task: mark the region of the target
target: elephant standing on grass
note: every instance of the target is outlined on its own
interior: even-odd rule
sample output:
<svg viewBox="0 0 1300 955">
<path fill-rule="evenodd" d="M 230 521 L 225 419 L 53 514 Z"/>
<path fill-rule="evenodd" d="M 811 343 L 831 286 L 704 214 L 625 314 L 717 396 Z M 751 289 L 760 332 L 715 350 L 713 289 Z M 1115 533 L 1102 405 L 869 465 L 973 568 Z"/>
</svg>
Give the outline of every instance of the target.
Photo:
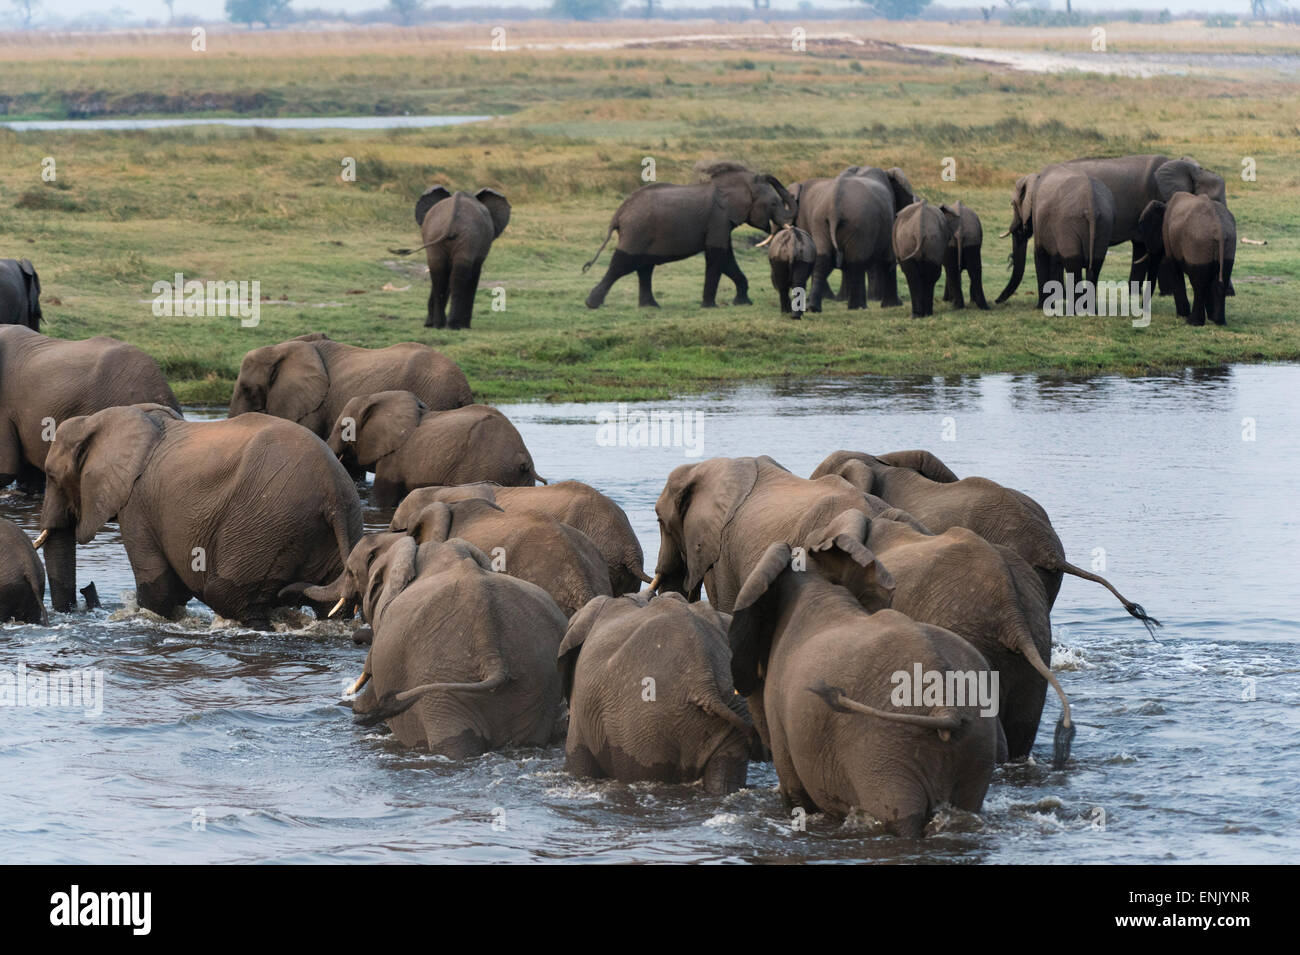
<svg viewBox="0 0 1300 955">
<path fill-rule="evenodd" d="M 807 285 L 816 261 L 816 248 L 810 234 L 798 228 L 782 229 L 770 238 L 768 252 L 771 282 L 778 294 L 781 314 L 790 314 L 794 320 L 801 319 L 807 305 Z"/>
<path fill-rule="evenodd" d="M 0 624 L 13 620 L 35 624 L 48 624 L 48 616 L 44 607 L 45 571 L 36 550 L 21 528 L 10 521 L 0 518 Z"/>
<path fill-rule="evenodd" d="M 595 598 L 573 617 L 559 650 L 560 681 L 570 709 L 565 769 L 583 777 L 686 783 L 702 780 L 706 792 L 720 796 L 745 786 L 753 731 L 744 702 L 733 690 L 726 631 L 728 619 L 703 602 L 689 604 L 676 593 L 652 598 L 648 595 Z"/>
<path fill-rule="evenodd" d="M 970 298 L 975 307 L 982 310 L 989 310 L 982 286 L 982 263 L 981 259 L 982 227 L 979 217 L 973 210 L 959 201 L 953 205 L 943 205 L 939 208 L 947 218 L 953 232 L 944 263 L 945 277 L 943 301 L 951 303 L 954 309 L 965 309 L 965 301 L 962 288 L 962 271 L 967 272 L 970 280 Z"/>
<path fill-rule="evenodd" d="M 736 285 L 735 305 L 750 304 L 747 279 L 738 266 L 732 245 L 732 230 L 743 223 L 769 233 L 793 223 L 793 199 L 775 176 L 757 173 L 738 163 L 718 162 L 701 169 L 705 181 L 690 185 L 655 183 L 641 187 L 624 201 L 612 218 L 607 236 L 594 257 L 582 267 L 584 272 L 593 265 L 616 230 L 620 237 L 606 274 L 592 290 L 586 301 L 588 308 L 600 308 L 615 281 L 634 271 L 639 279 L 639 307 L 658 307 L 652 291 L 652 272 L 657 265 L 705 254 L 706 266 L 702 307 L 715 307 L 719 279 L 724 274 Z"/>
<path fill-rule="evenodd" d="M 1235 218 L 1226 206 L 1207 197 L 1179 191 L 1166 203 L 1154 200 L 1144 212 L 1140 223 L 1148 252 L 1157 267 L 1167 257 L 1174 267 L 1171 280 L 1177 313 L 1191 325 L 1204 326 L 1207 316 L 1213 324 L 1225 325 L 1225 301 L 1231 281 L 1237 238 Z M 1193 301 L 1189 308 L 1184 277 L 1192 283 Z"/>
<path fill-rule="evenodd" d="M 953 226 L 942 210 L 922 199 L 902 209 L 894 221 L 892 235 L 894 253 L 907 281 L 911 303 L 912 317 L 925 317 L 933 314 L 934 288 L 946 262 L 950 243 L 953 237 Z"/>
<path fill-rule="evenodd" d="M 39 300 L 41 292 L 39 277 L 30 260 L 0 259 L 0 325 L 12 324 L 25 326 L 37 333 L 43 317 Z"/>
</svg>

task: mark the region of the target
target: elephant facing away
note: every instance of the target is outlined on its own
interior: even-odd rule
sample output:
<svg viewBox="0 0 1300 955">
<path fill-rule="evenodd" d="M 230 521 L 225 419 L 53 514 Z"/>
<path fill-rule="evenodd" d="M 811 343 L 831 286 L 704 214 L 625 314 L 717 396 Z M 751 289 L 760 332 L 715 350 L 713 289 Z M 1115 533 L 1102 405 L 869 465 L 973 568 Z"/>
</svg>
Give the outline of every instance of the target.
<svg viewBox="0 0 1300 955">
<path fill-rule="evenodd" d="M 689 784 L 701 779 L 707 793 L 722 795 L 745 787 L 753 730 L 745 704 L 732 687 L 726 618 L 704 602 L 688 603 L 678 594 L 596 597 L 573 617 L 558 652 L 562 691 L 570 703 L 565 769 L 576 776 Z"/>
<path fill-rule="evenodd" d="M 425 327 L 436 328 L 465 329 L 470 327 L 475 296 L 484 262 L 494 240 L 502 234 L 510 219 L 511 205 L 503 194 L 485 187 L 472 195 L 461 190 L 453 194 L 440 183 L 426 190 L 415 203 L 415 220 L 421 231 L 423 245 L 415 249 L 390 250 L 393 254 L 406 255 L 422 250 L 426 251 L 431 287 Z"/>
<path fill-rule="evenodd" d="M 965 303 L 962 287 L 962 271 L 966 272 L 970 280 L 970 298 L 975 307 L 982 310 L 989 310 L 982 286 L 982 263 L 981 259 L 982 227 L 979 217 L 973 210 L 959 201 L 952 205 L 941 205 L 940 210 L 948 220 L 953 233 L 945 258 L 944 266 L 945 278 L 943 301 L 951 303 L 954 309 L 964 309 Z"/>
<path fill-rule="evenodd" d="M 929 818 L 943 804 L 978 813 L 990 783 L 998 746 L 997 719 L 982 714 L 978 701 L 950 699 L 927 701 L 906 697 L 896 706 L 897 675 L 919 670 L 958 677 L 951 682 L 990 682 L 988 661 L 963 639 L 941 628 L 917 622 L 886 606 L 891 581 L 888 572 L 876 567 L 870 594 L 860 597 L 818 575 L 793 570 L 791 546 L 781 541 L 768 546 L 741 588 L 730 630 L 733 681 L 747 700 L 756 726 L 771 750 L 782 796 L 788 804 L 841 817 L 861 809 L 898 836 L 919 838 Z"/>
<path fill-rule="evenodd" d="M 584 534 L 599 550 L 608 567 L 612 594 L 634 593 L 651 580 L 643 568 L 643 551 L 625 512 L 612 499 L 582 482 L 569 480 L 543 486 L 525 487 L 505 487 L 487 483 L 421 488 L 411 492 L 397 508 L 390 523 L 391 531 L 407 531 L 427 506 L 437 501 L 449 504 L 476 498 L 491 501 L 509 513 L 530 512 L 550 517 Z"/>
<path fill-rule="evenodd" d="M 1178 191 L 1167 202 L 1153 201 L 1143 213 L 1140 223 L 1148 253 L 1158 266 L 1166 256 L 1173 264 L 1172 288 L 1178 316 L 1185 317 L 1189 325 L 1204 326 L 1207 316 L 1213 324 L 1225 325 L 1225 300 L 1231 280 L 1237 238 L 1235 218 L 1225 205 L 1202 195 Z M 1184 277 L 1192 283 L 1193 300 L 1189 307 Z"/>
<path fill-rule="evenodd" d="M 652 272 L 657 265 L 689 258 L 704 252 L 706 265 L 702 307 L 714 307 L 719 280 L 724 273 L 736 286 L 736 305 L 752 304 L 747 294 L 748 282 L 737 263 L 732 245 L 732 230 L 743 223 L 769 233 L 793 222 L 793 198 L 774 176 L 753 171 L 738 163 L 720 162 L 702 168 L 703 182 L 686 185 L 655 183 L 641 187 L 622 203 L 612 218 L 607 236 L 594 257 L 582 267 L 585 272 L 593 265 L 616 230 L 620 237 L 606 274 L 587 296 L 586 306 L 600 308 L 614 282 L 633 271 L 638 274 L 640 307 L 658 307 L 652 289 Z"/>
<path fill-rule="evenodd" d="M 37 333 L 43 317 L 40 302 L 41 287 L 39 277 L 30 260 L 0 259 L 0 325 L 7 324 L 23 325 Z"/>
<path fill-rule="evenodd" d="M 0 624 L 12 620 L 34 624 L 48 624 L 48 616 L 44 606 L 45 582 L 45 571 L 36 550 L 21 528 L 10 521 L 0 518 Z"/>
<path fill-rule="evenodd" d="M 343 408 L 326 443 L 336 455 L 376 474 L 371 496 L 375 507 L 395 507 L 408 492 L 419 487 L 488 481 L 506 485 L 530 486 L 539 480 L 531 456 L 517 430 L 499 410 L 485 405 L 470 405 L 447 411 L 432 411 L 410 391 L 385 391 L 351 399 Z"/>
<path fill-rule="evenodd" d="M 953 238 L 953 224 L 941 209 L 922 199 L 900 210 L 893 224 L 892 238 L 894 253 L 908 283 L 912 317 L 925 317 L 933 314 L 934 288 L 946 262 L 950 243 Z"/>
<path fill-rule="evenodd" d="M 297 425 L 257 413 L 217 422 L 187 422 L 169 408 L 153 404 L 108 409 L 61 423 L 46 462 L 49 480 L 40 523 L 55 610 L 71 608 L 76 570 L 74 541 L 86 545 L 108 521 L 116 520 L 134 574 L 140 607 L 172 618 L 195 596 L 218 614 L 256 629 L 270 629 L 269 612 L 285 603 L 277 595 L 287 583 L 333 580 L 362 532 L 361 504 L 351 479 L 320 440 Z"/>
<path fill-rule="evenodd" d="M 816 261 L 816 248 L 810 234 L 796 227 L 779 230 L 769 241 L 768 251 L 771 282 L 778 294 L 781 314 L 789 314 L 795 319 L 801 319 L 807 305 L 807 285 Z"/>
<path fill-rule="evenodd" d="M 562 718 L 560 681 L 555 659 L 567 624 L 564 616 L 543 590 L 522 580 L 493 571 L 490 559 L 474 546 L 459 540 L 420 544 L 404 535 L 369 564 L 361 594 L 366 602 L 374 639 L 353 691 L 361 690 L 352 707 L 358 722 L 369 727 L 384 721 L 401 744 L 458 760 L 509 746 L 546 745 L 558 735 Z"/>
</svg>

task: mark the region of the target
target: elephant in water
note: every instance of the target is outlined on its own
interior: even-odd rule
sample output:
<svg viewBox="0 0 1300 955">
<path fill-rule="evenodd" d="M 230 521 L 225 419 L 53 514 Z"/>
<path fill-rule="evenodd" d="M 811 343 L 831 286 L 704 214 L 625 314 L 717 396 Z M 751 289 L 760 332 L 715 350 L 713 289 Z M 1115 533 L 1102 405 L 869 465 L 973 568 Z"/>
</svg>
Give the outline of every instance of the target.
<svg viewBox="0 0 1300 955">
<path fill-rule="evenodd" d="M 390 523 L 390 531 L 407 531 L 429 504 L 439 501 L 449 504 L 475 498 L 491 501 L 509 513 L 530 512 L 548 516 L 569 526 L 585 535 L 599 550 L 608 566 L 612 594 L 634 593 L 651 580 L 643 568 L 643 551 L 626 514 L 613 500 L 586 484 L 570 480 L 544 486 L 524 487 L 506 487 L 485 483 L 440 487 L 434 486 L 413 490 L 397 508 Z"/>
<path fill-rule="evenodd" d="M 970 280 L 970 298 L 975 307 L 982 310 L 989 310 L 982 286 L 982 263 L 981 259 L 982 227 L 979 217 L 973 210 L 959 201 L 952 205 L 941 205 L 940 210 L 947 217 L 953 233 L 944 262 L 945 278 L 943 301 L 952 303 L 954 309 L 965 309 L 965 300 L 962 289 L 962 271 L 967 272 Z"/>
<path fill-rule="evenodd" d="M 914 318 L 933 315 L 934 289 L 948 256 L 948 249 L 953 237 L 953 224 L 941 209 L 921 199 L 900 211 L 893 224 L 892 239 L 894 253 L 907 281 L 911 302 L 911 313 Z"/>
<path fill-rule="evenodd" d="M 1225 325 L 1225 301 L 1231 281 L 1237 238 L 1235 218 L 1226 206 L 1205 196 L 1179 191 L 1167 202 L 1153 201 L 1143 213 L 1140 224 L 1149 254 L 1158 265 L 1166 256 L 1174 264 L 1172 287 L 1178 316 L 1186 318 L 1189 325 L 1204 326 L 1207 316 L 1213 324 Z M 1191 281 L 1194 296 L 1190 307 L 1187 300 L 1184 276 Z"/>
<path fill-rule="evenodd" d="M 638 274 L 640 307 L 658 307 L 652 291 L 652 272 L 657 265 L 705 253 L 706 267 L 702 307 L 714 307 L 719 279 L 724 274 L 736 285 L 735 305 L 750 304 L 747 279 L 738 266 L 732 245 L 732 230 L 743 223 L 768 233 L 793 223 L 793 199 L 775 176 L 757 173 L 738 163 L 720 162 L 702 168 L 704 182 L 688 185 L 655 183 L 641 187 L 624 201 L 612 218 L 604 241 L 593 258 L 583 266 L 584 273 L 593 265 L 616 230 L 620 237 L 606 274 L 592 290 L 585 303 L 590 308 L 600 308 L 614 282 L 633 271 Z"/>
<path fill-rule="evenodd" d="M 371 497 L 375 507 L 395 507 L 409 491 L 419 487 L 488 481 L 508 485 L 531 486 L 542 479 L 535 471 L 533 460 L 517 430 L 501 412 L 489 406 L 475 404 L 447 411 L 432 411 L 410 391 L 386 391 L 353 398 L 344 406 L 329 435 L 327 445 L 338 456 L 376 474 Z"/>
<path fill-rule="evenodd" d="M 841 817 L 860 809 L 900 836 L 916 838 L 942 803 L 978 813 L 990 783 L 998 747 L 998 720 L 983 712 L 978 699 L 926 699 L 917 688 L 897 703 L 898 674 L 936 674 L 945 686 L 991 685 L 990 666 L 980 653 L 955 634 L 887 608 L 891 578 L 867 553 L 861 558 L 871 570 L 872 587 L 858 596 L 816 574 L 794 570 L 790 544 L 779 541 L 768 546 L 746 579 L 738 597 L 729 634 L 734 685 L 746 697 L 755 725 L 770 748 L 782 795 L 788 804 Z"/>
<path fill-rule="evenodd" d="M 278 595 L 282 587 L 297 581 L 325 581 L 335 578 L 362 531 L 361 505 L 353 482 L 320 440 L 293 423 L 255 413 L 217 422 L 186 422 L 173 410 L 159 405 L 134 405 L 69 419 L 60 425 L 46 461 L 49 480 L 40 521 L 54 603 L 56 611 L 69 605 L 76 582 L 75 542 L 88 544 L 107 522 L 116 520 L 135 577 L 139 606 L 165 617 L 175 617 L 191 597 L 197 597 L 220 615 L 256 629 L 270 629 L 269 612 L 285 603 Z"/>
<path fill-rule="evenodd" d="M 44 607 L 45 571 L 36 550 L 21 528 L 10 521 L 0 518 L 0 624 L 12 620 L 35 624 L 48 624 L 48 616 Z"/>
<path fill-rule="evenodd" d="M 745 787 L 753 730 L 745 705 L 732 686 L 726 630 L 728 619 L 703 602 L 689 604 L 677 593 L 653 597 L 646 595 L 595 598 L 573 617 L 559 650 L 559 670 L 570 710 L 565 769 L 583 777 L 686 783 L 702 780 L 706 791 L 718 796 Z"/>
<path fill-rule="evenodd" d="M 39 277 L 30 260 L 0 259 L 0 325 L 7 324 L 23 325 L 38 333 L 43 316 L 39 300 L 41 292 Z"/>
</svg>

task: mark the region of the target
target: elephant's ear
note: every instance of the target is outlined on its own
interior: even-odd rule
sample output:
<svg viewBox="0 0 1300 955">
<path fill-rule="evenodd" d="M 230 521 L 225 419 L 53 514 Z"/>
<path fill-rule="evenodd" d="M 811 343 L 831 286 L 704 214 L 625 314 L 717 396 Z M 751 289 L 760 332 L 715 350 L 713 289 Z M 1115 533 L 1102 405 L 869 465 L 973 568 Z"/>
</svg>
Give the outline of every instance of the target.
<svg viewBox="0 0 1300 955">
<path fill-rule="evenodd" d="M 312 343 L 291 341 L 273 347 L 267 385 L 266 410 L 268 414 L 299 423 L 323 404 L 328 394 L 329 375 L 317 350 Z"/>
<path fill-rule="evenodd" d="M 1014 188 L 1012 202 L 1014 217 L 1019 220 L 1020 226 L 1028 234 L 1032 234 L 1032 215 L 1033 195 L 1036 184 L 1037 174 L 1031 174 L 1019 178 Z M 1015 228 L 1014 220 L 1011 228 Z"/>
<path fill-rule="evenodd" d="M 897 167 L 893 167 L 886 171 L 895 201 L 896 209 L 900 209 L 915 202 L 917 198 L 910 182 L 902 170 Z"/>
<path fill-rule="evenodd" d="M 805 541 L 805 546 L 811 555 L 815 555 L 818 568 L 830 580 L 849 589 L 864 606 L 873 610 L 889 605 L 895 586 L 895 581 L 867 545 L 871 523 L 867 515 L 851 508 L 840 513 L 824 527 L 811 533 Z"/>
<path fill-rule="evenodd" d="M 597 620 L 611 602 L 617 598 L 606 595 L 600 595 L 593 598 L 580 609 L 570 621 L 557 653 L 557 666 L 560 674 L 562 695 L 566 700 L 570 698 L 572 690 L 577 661 L 583 644 L 591 632 Z"/>
<path fill-rule="evenodd" d="M 84 545 L 127 504 L 136 481 L 143 471 L 150 455 L 163 436 L 163 416 L 149 413 L 148 406 L 114 408 L 89 416 L 69 419 L 59 426 L 50 450 L 47 471 L 62 488 L 78 518 L 77 541 Z"/>
<path fill-rule="evenodd" d="M 835 473 L 859 490 L 866 494 L 874 494 L 876 475 L 870 466 L 862 460 L 854 458 L 845 461 Z"/>
<path fill-rule="evenodd" d="M 960 208 L 952 206 L 945 204 L 940 204 L 939 209 L 947 222 L 949 229 L 957 244 L 960 249 L 963 240 L 962 225 L 962 216 Z"/>
<path fill-rule="evenodd" d="M 450 191 L 440 184 L 435 184 L 425 191 L 417 200 L 415 207 L 415 219 L 418 226 L 422 227 L 425 218 L 429 210 L 439 202 L 451 197 Z"/>
<path fill-rule="evenodd" d="M 1163 235 L 1163 225 L 1166 207 L 1166 203 L 1159 200 L 1152 200 L 1145 208 L 1139 218 L 1138 228 L 1149 255 L 1158 256 L 1164 256 Z"/>
<path fill-rule="evenodd" d="M 943 462 L 930 452 L 923 450 L 910 450 L 886 453 L 878 456 L 878 460 L 889 466 L 913 470 L 932 481 L 939 483 L 952 483 L 959 480 L 958 476 L 947 467 Z"/>
<path fill-rule="evenodd" d="M 451 506 L 440 500 L 430 504 L 423 509 L 407 529 L 407 534 L 418 543 L 435 542 L 444 542 L 450 538 L 454 515 Z"/>
<path fill-rule="evenodd" d="M 685 552 L 687 575 L 684 588 L 687 594 L 695 593 L 706 574 L 719 559 L 723 532 L 752 490 L 757 480 L 758 460 L 751 458 L 717 459 L 690 466 L 682 466 L 674 470 L 656 505 L 657 515 Z"/>
<path fill-rule="evenodd" d="M 777 541 L 769 546 L 745 580 L 734 605 L 728 636 L 731 652 L 731 671 L 735 690 L 746 696 L 754 692 L 764 672 L 770 648 L 773 628 L 777 615 L 770 606 L 769 589 L 779 576 L 789 568 L 793 552 L 789 544 Z"/>
<path fill-rule="evenodd" d="M 487 208 L 493 222 L 494 230 L 494 237 L 499 237 L 506 227 L 510 219 L 511 211 L 511 206 L 505 196 L 491 188 L 482 188 L 474 197 Z"/>
<path fill-rule="evenodd" d="M 373 624 L 386 606 L 408 586 L 417 577 L 417 562 L 418 544 L 411 537 L 404 537 L 397 540 L 371 565 L 362 605 L 366 620 Z"/>
<path fill-rule="evenodd" d="M 1167 203 L 1176 192 L 1195 193 L 1198 175 L 1202 170 L 1196 161 L 1184 157 L 1177 160 L 1171 160 L 1158 167 L 1155 173 L 1155 178 L 1160 198 Z"/>
<path fill-rule="evenodd" d="M 355 427 L 353 446 L 359 464 L 368 467 L 401 448 L 410 438 L 429 409 L 414 393 L 407 391 L 386 391 L 349 401 L 340 420 L 346 417 L 349 408 L 353 409 Z"/>
</svg>

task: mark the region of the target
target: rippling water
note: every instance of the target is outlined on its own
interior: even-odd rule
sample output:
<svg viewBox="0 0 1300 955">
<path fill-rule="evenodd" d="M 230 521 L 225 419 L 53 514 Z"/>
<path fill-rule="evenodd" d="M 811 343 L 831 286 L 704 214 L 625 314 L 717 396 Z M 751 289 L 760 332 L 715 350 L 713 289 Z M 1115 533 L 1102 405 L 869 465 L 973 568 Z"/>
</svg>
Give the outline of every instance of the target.
<svg viewBox="0 0 1300 955">
<path fill-rule="evenodd" d="M 981 815 L 944 814 L 920 844 L 877 834 L 864 822 L 810 817 L 806 832 L 794 831 L 777 795 L 771 766 L 752 765 L 748 790 L 713 798 L 692 787 L 581 781 L 564 774 L 562 746 L 493 754 L 458 763 L 403 750 L 381 735 L 356 728 L 336 701 L 364 659 L 341 623 L 288 623 L 285 632 L 261 636 L 223 625 L 197 603 L 181 624 L 157 622 L 123 605 L 133 580 L 114 529 L 79 551 L 80 584 L 94 579 L 107 608 L 90 615 L 53 615 L 50 627 L 0 627 L 0 669 L 99 668 L 105 681 L 102 715 L 71 709 L 0 709 L 0 851 L 9 862 L 375 861 L 723 861 L 1240 862 L 1295 861 L 1300 847 L 1300 611 L 1296 477 L 1300 465 L 1300 366 L 1251 366 L 1136 379 L 1050 380 L 1010 375 L 754 386 L 640 408 L 703 413 L 702 456 L 764 454 L 805 475 L 831 450 L 929 447 L 961 475 L 981 474 L 1025 490 L 1047 508 L 1073 560 L 1088 564 L 1102 547 L 1110 580 L 1166 623 L 1156 644 L 1102 587 L 1067 577 L 1054 611 L 1054 661 L 1081 723 L 1067 770 L 1027 762 L 999 768 Z M 657 548 L 653 503 L 670 469 L 688 459 L 684 449 L 601 447 L 596 417 L 607 405 L 506 405 L 547 479 L 580 478 L 602 489 L 627 509 L 652 564 Z M 35 531 L 37 504 L 9 491 L 0 496 L 0 513 Z M 1049 698 L 1037 752 L 1046 754 L 1057 709 Z"/>
</svg>

